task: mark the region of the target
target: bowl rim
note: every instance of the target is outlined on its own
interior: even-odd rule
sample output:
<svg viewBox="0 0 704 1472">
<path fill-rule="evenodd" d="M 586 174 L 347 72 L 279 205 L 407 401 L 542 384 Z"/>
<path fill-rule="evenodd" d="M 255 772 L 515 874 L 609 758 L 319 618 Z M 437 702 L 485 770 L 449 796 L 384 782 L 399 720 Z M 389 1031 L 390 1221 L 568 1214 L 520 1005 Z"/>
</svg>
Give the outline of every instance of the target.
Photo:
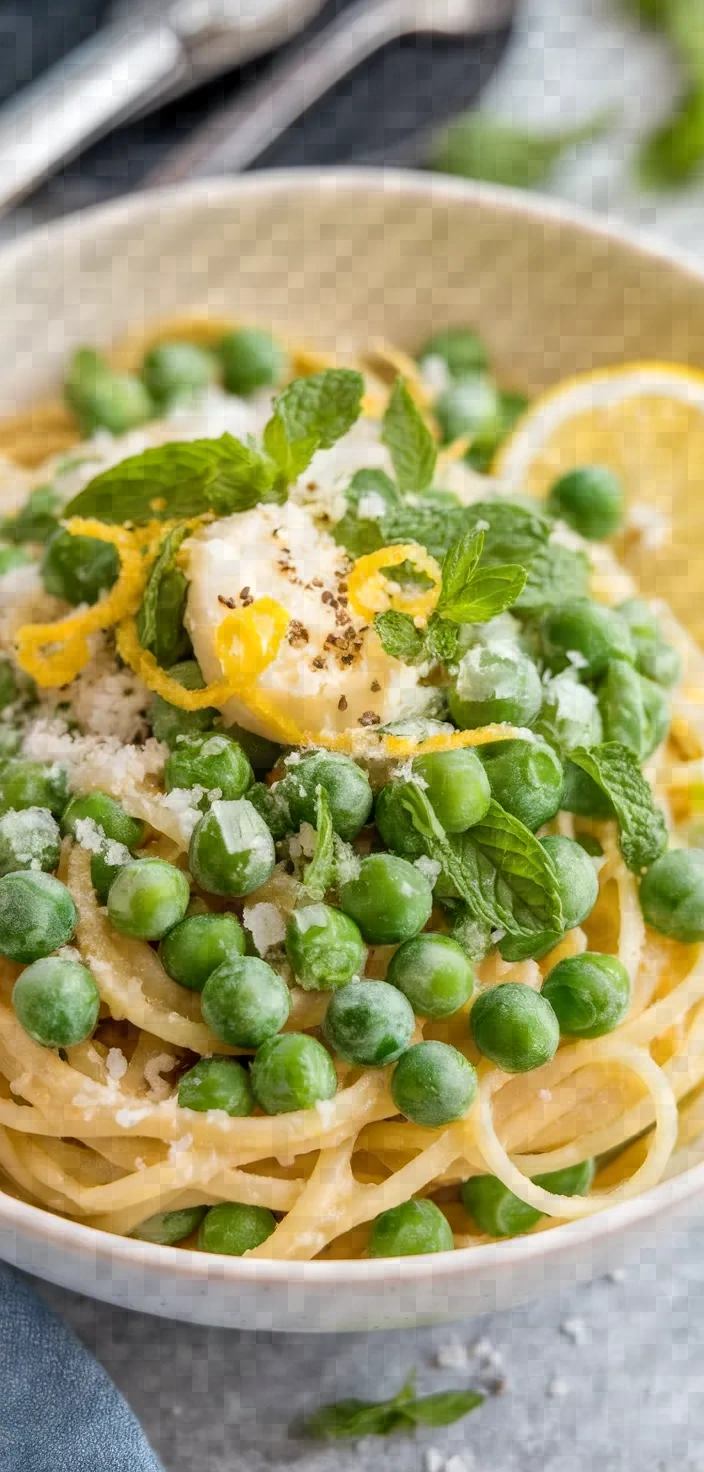
<svg viewBox="0 0 704 1472">
<path fill-rule="evenodd" d="M 81 1256 L 87 1254 L 107 1265 L 155 1270 L 166 1279 L 195 1282 L 285 1284 L 327 1287 L 389 1282 L 397 1286 L 424 1279 L 449 1280 L 459 1274 L 472 1276 L 556 1257 L 638 1226 L 663 1211 L 676 1209 L 704 1188 L 704 1160 L 625 1202 L 552 1229 L 441 1253 L 414 1257 L 315 1261 L 238 1258 L 168 1247 L 106 1232 L 23 1201 L 0 1190 L 0 1231 L 12 1230 L 42 1246 Z M 34 226 L 28 233 L 0 245 L 0 290 L 4 272 L 23 267 L 38 248 L 71 241 L 94 230 L 107 233 L 135 213 L 145 221 L 187 201 L 207 205 L 241 197 L 313 190 L 329 193 L 363 189 L 372 193 L 421 198 L 432 206 L 434 200 L 483 207 L 538 223 L 548 220 L 612 244 L 684 274 L 704 287 L 704 270 L 692 252 L 666 244 L 646 230 L 601 220 L 588 210 L 546 196 L 413 169 L 349 167 L 261 170 L 239 177 L 195 181 L 129 195 L 73 212 L 67 217 Z"/>
</svg>

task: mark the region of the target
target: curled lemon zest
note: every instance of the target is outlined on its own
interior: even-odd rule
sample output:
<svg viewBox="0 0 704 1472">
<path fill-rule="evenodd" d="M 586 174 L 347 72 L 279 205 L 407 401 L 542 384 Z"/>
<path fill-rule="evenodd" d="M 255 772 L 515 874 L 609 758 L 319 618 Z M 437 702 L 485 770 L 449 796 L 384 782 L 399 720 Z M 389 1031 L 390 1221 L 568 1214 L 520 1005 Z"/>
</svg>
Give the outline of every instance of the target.
<svg viewBox="0 0 704 1472">
<path fill-rule="evenodd" d="M 151 652 L 143 648 L 139 640 L 135 616 L 129 616 L 118 625 L 116 643 L 119 656 L 141 679 L 148 689 L 179 709 L 187 711 L 195 711 L 224 703 L 232 692 L 229 681 L 222 680 L 198 690 L 187 690 L 160 666 Z"/>
<path fill-rule="evenodd" d="M 417 542 L 383 547 L 356 560 L 347 580 L 349 603 L 358 616 L 372 621 L 376 614 L 392 609 L 407 614 L 416 619 L 427 619 L 432 612 L 439 598 L 442 576 L 440 564 Z M 433 580 L 434 586 L 426 591 L 408 594 L 388 587 L 387 569 L 401 564 L 407 560 Z"/>
<path fill-rule="evenodd" d="M 329 749 L 381 759 L 417 757 L 426 754 L 447 752 L 504 740 L 520 739 L 526 732 L 511 726 L 496 723 L 471 730 L 440 733 L 418 740 L 367 730 L 363 732 L 352 728 L 335 735 L 321 734 L 315 737 L 308 737 L 311 742 Z"/>
<path fill-rule="evenodd" d="M 110 592 L 91 608 L 80 610 L 54 622 L 23 625 L 16 633 L 17 656 L 20 666 L 42 687 L 50 688 L 67 684 L 83 669 L 90 657 L 89 635 L 108 628 L 136 611 L 138 607 L 156 552 L 154 524 L 136 531 L 90 519 L 75 517 L 64 523 L 64 528 L 71 536 L 84 536 L 111 544 L 116 548 L 120 561 L 119 577 Z M 58 646 L 50 653 L 46 652 L 48 646 Z"/>
</svg>

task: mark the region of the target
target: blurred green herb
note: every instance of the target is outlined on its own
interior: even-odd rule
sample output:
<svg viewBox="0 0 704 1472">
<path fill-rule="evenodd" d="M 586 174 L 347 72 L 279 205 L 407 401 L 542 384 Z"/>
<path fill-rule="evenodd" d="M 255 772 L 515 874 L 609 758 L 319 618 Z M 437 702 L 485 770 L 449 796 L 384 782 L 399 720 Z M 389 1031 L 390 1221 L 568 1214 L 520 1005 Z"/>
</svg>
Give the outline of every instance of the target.
<svg viewBox="0 0 704 1472">
<path fill-rule="evenodd" d="M 451 174 L 524 189 L 539 187 L 549 179 L 555 167 L 570 149 L 595 140 L 607 132 L 613 121 L 613 111 L 609 109 L 574 127 L 548 133 L 538 129 L 518 128 L 477 111 L 465 113 L 449 125 L 436 141 L 429 159 L 430 168 Z"/>
<path fill-rule="evenodd" d="M 450 1391 L 419 1398 L 415 1397 L 415 1374 L 412 1373 L 399 1392 L 388 1401 L 376 1403 L 353 1399 L 346 1400 L 324 1407 L 310 1418 L 306 1425 L 308 1436 L 326 1439 L 354 1439 L 369 1435 L 386 1436 L 398 1431 L 411 1431 L 418 1426 L 439 1427 L 453 1424 L 483 1403 L 484 1395 L 471 1390 Z"/>
<path fill-rule="evenodd" d="M 661 31 L 668 40 L 683 71 L 684 86 L 683 92 L 670 117 L 653 131 L 642 146 L 638 160 L 639 178 L 645 186 L 655 188 L 671 188 L 685 185 L 701 170 L 704 163 L 704 0 L 626 0 L 627 8 L 643 21 Z"/>
</svg>

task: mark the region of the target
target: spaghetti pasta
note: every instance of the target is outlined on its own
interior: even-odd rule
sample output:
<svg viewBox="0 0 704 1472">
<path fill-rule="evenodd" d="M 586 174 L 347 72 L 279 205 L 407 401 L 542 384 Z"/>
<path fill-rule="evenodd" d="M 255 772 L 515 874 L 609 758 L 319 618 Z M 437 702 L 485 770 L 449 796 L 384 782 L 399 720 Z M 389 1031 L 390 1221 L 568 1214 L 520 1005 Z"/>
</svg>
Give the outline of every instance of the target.
<svg viewBox="0 0 704 1472">
<path fill-rule="evenodd" d="M 110 848 L 111 835 L 87 819 L 65 831 L 58 877 L 76 905 L 76 930 L 57 958 L 86 969 L 97 988 L 100 1013 L 95 1033 L 48 1047 L 25 1027 L 12 993 L 22 969 L 4 948 L 0 915 L 0 1172 L 11 1193 L 106 1232 L 130 1234 L 152 1217 L 225 1203 L 265 1207 L 279 1220 L 250 1256 L 295 1260 L 365 1254 L 373 1219 L 419 1195 L 437 1200 L 460 1248 L 485 1241 L 459 1202 L 462 1182 L 490 1174 L 550 1222 L 573 1220 L 622 1202 L 701 1157 L 704 1116 L 704 962 L 700 941 L 661 935 L 647 925 L 639 902 L 639 878 L 623 860 L 617 818 L 560 810 L 532 825 L 542 834 L 594 852 L 599 896 L 584 915 L 561 927 L 535 918 L 554 897 L 555 872 L 529 827 L 493 802 L 493 829 L 464 870 L 457 857 L 470 824 L 443 827 L 432 784 L 434 759 L 452 758 L 455 771 L 485 772 L 476 753 L 531 746 L 538 705 L 483 695 L 488 651 L 504 662 L 526 657 L 504 610 L 492 645 L 492 604 L 478 634 L 461 621 L 448 657 L 427 653 L 443 572 L 437 554 L 403 531 L 371 548 L 361 540 L 333 594 L 307 565 L 304 577 L 337 622 L 314 661 L 354 660 L 378 614 L 397 616 L 416 663 L 403 679 L 419 707 L 403 724 L 377 716 L 378 670 L 399 681 L 404 669 L 400 646 L 381 643 L 363 715 L 354 725 L 315 723 L 305 730 L 279 709 L 276 675 L 282 655 L 309 659 L 311 634 L 278 598 L 250 591 L 243 574 L 223 592 L 208 681 L 190 684 L 163 667 L 138 620 L 145 587 L 169 523 L 141 529 L 73 518 L 65 526 L 75 537 L 110 541 L 120 553 L 120 577 L 91 607 L 24 624 L 2 656 L 38 681 L 40 711 L 17 699 L 23 761 L 65 765 L 74 797 L 109 796 L 143 830 L 136 859 Z M 200 877 L 191 836 L 224 806 L 247 810 L 262 848 L 278 854 L 250 891 L 197 883 L 193 914 L 234 914 L 250 928 L 248 950 L 288 984 L 289 1013 L 275 1039 L 297 1047 L 301 1037 L 332 1052 L 337 1083 L 280 1111 L 259 1081 L 267 1041 L 239 1042 L 210 1025 L 207 1002 L 169 974 L 155 943 L 163 932 L 122 932 L 96 886 L 96 857 L 116 872 L 149 861 Z M 337 978 L 318 984 L 282 943 L 294 914 L 329 910 L 365 937 L 343 984 L 357 985 L 357 963 L 378 998 L 395 948 L 425 933 L 430 904 L 408 937 L 370 919 L 355 888 L 365 861 L 391 847 L 378 800 L 376 833 L 366 826 L 373 795 L 391 784 L 414 783 L 424 805 L 424 821 L 393 850 L 424 898 L 436 886 L 430 934 L 473 946 L 478 992 L 431 1016 L 416 1012 L 391 1063 L 345 1055 L 326 1016 Z M 596 952 L 616 958 L 628 980 L 629 1008 L 605 1036 L 563 1036 L 541 1067 L 511 1071 L 481 1056 L 470 1026 L 474 1000 L 501 985 L 538 997 L 548 972 Z M 673 697 L 670 733 L 647 758 L 647 774 L 677 839 L 677 820 L 692 816 L 701 782 L 703 658 L 682 630 L 662 614 L 662 632 L 683 658 L 684 677 Z M 233 738 L 207 721 L 235 697 L 252 717 L 252 730 L 238 733 L 256 765 L 252 734 L 293 748 L 255 788 L 228 789 L 229 776 L 168 790 L 169 752 L 148 735 L 147 692 L 155 693 L 181 721 L 170 749 L 218 760 Z M 71 691 L 94 659 L 96 635 L 107 638 L 117 677 L 132 674 L 144 697 L 134 740 L 123 743 L 70 727 Z M 418 1046 L 445 1049 L 477 1083 L 473 1100 L 440 1122 L 418 1122 L 399 1102 L 394 1060 Z M 19 465 L 34 467 L 79 440 L 68 410 L 51 403 L 0 428 L 0 450 Z M 217 1101 L 199 1109 L 179 1105 L 179 1082 L 202 1058 L 249 1065 L 257 1112 L 232 1114 Z M 185 340 L 213 353 L 234 324 L 201 318 L 165 323 L 115 348 L 105 371 L 137 373 L 148 348 Z M 432 412 L 432 395 L 412 360 L 381 343 L 364 358 L 379 371 L 367 384 L 366 408 L 377 412 L 395 372 L 406 376 L 424 416 Z M 609 551 L 593 548 L 593 592 L 603 604 L 618 605 L 635 593 Z M 549 1190 L 534 1178 L 570 1169 L 596 1157 L 596 1186 L 584 1196 Z M 363 790 L 360 822 L 351 821 L 357 792 L 304 774 L 320 757 L 355 768 Z M 458 697 L 485 702 L 486 717 L 457 730 L 446 719 L 445 687 L 455 680 Z M 471 437 L 463 437 L 440 462 L 457 480 L 457 508 L 472 504 L 461 477 Z M 294 374 L 318 374 L 335 365 L 327 356 L 287 343 Z M 514 960 L 500 953 L 505 928 L 510 940 L 547 932 L 548 946 Z M 530 884 L 507 865 L 512 842 L 531 854 Z M 365 536 L 385 507 L 369 484 Z M 5 797 L 6 768 L 0 767 L 3 812 L 44 805 Z M 280 559 L 291 585 L 304 581 L 286 548 Z M 366 424 L 350 474 L 375 443 Z M 463 660 L 476 677 L 468 694 L 456 672 Z M 244 841 L 234 826 L 223 843 L 228 856 Z M 416 580 L 410 593 L 389 582 L 391 573 Z M 191 519 L 193 536 L 212 535 L 212 526 Z M 145 446 L 174 436 L 156 425 Z M 170 570 L 188 582 L 188 555 Z M 61 478 L 54 459 L 41 474 Z"/>
</svg>

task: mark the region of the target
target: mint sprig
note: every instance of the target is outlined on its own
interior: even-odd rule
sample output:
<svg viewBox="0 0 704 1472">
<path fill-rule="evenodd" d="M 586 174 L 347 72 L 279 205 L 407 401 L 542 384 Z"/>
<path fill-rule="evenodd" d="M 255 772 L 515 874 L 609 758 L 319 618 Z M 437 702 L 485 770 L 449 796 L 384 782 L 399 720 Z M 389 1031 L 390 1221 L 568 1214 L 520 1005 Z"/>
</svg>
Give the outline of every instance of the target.
<svg viewBox="0 0 704 1472">
<path fill-rule="evenodd" d="M 405 380 L 400 376 L 395 382 L 382 423 L 382 441 L 390 452 L 398 485 L 402 493 L 423 491 L 432 484 L 437 460 L 437 447 L 435 439 L 410 394 Z"/>
<path fill-rule="evenodd" d="M 369 1402 L 358 1399 L 347 1399 L 322 1408 L 309 1419 L 305 1429 L 309 1436 L 322 1439 L 356 1439 L 369 1435 L 384 1436 L 403 1431 L 410 1432 L 419 1426 L 436 1428 L 451 1425 L 482 1404 L 485 1398 L 481 1393 L 471 1390 L 447 1391 L 423 1397 L 415 1397 L 415 1376 L 413 1372 L 394 1397 L 382 1402 Z"/>
<path fill-rule="evenodd" d="M 641 772 L 638 756 L 626 746 L 618 742 L 610 741 L 589 748 L 577 747 L 570 754 L 570 759 L 593 779 L 612 802 L 618 820 L 620 846 L 627 868 L 639 875 L 663 853 L 667 846 L 667 831 L 663 814 L 655 804 L 649 784 Z"/>
<path fill-rule="evenodd" d="M 308 892 L 322 898 L 332 882 L 335 858 L 334 832 L 327 791 L 319 784 L 316 790 L 316 840 L 313 856 L 304 869 L 303 878 L 303 885 Z"/>
<path fill-rule="evenodd" d="M 164 538 L 157 559 L 151 572 L 137 617 L 137 630 L 142 647 L 152 653 L 161 667 L 168 667 L 186 656 L 190 647 L 190 641 L 182 626 L 188 587 L 186 576 L 176 567 L 176 555 L 188 532 L 187 525 L 182 524 L 172 529 Z"/>
<path fill-rule="evenodd" d="M 528 828 L 492 800 L 485 818 L 464 834 L 448 835 L 440 823 L 424 791 L 415 782 L 402 783 L 401 802 L 416 834 L 422 841 L 426 856 L 440 863 L 443 876 L 442 893 L 463 900 L 472 919 L 515 935 L 531 935 L 544 929 L 561 931 L 563 927 L 562 907 L 555 871 L 547 853 Z"/>
</svg>

